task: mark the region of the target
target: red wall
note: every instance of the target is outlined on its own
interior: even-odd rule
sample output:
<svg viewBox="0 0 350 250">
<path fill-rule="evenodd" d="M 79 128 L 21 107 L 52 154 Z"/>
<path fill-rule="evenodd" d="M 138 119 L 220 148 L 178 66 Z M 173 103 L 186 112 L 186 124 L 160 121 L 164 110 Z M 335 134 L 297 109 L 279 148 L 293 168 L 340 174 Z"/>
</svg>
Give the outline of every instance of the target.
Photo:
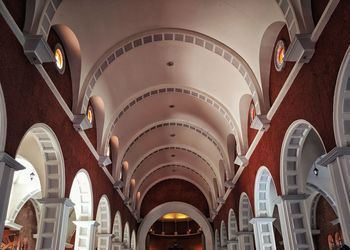
<svg viewBox="0 0 350 250">
<path fill-rule="evenodd" d="M 149 246 L 148 250 L 167 250 L 174 246 L 174 243 L 177 242 L 178 246 L 180 246 L 182 250 L 203 250 L 202 245 L 201 234 L 195 236 L 173 237 L 156 236 L 154 235 L 150 236 Z"/>
</svg>

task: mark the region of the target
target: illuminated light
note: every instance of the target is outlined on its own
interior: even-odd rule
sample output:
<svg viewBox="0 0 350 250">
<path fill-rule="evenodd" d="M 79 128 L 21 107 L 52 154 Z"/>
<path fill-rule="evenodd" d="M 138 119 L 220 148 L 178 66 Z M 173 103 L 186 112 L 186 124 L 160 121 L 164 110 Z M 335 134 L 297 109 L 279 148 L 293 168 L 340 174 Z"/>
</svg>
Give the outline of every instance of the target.
<svg viewBox="0 0 350 250">
<path fill-rule="evenodd" d="M 87 118 L 90 123 L 91 125 L 93 121 L 93 111 L 91 106 L 89 106 L 88 109 L 87 114 Z"/>
<path fill-rule="evenodd" d="M 134 186 L 135 186 L 136 180 L 135 179 L 131 179 L 131 185 Z"/>
<path fill-rule="evenodd" d="M 187 219 L 190 217 L 187 215 L 182 213 L 178 213 L 174 212 L 172 213 L 168 213 L 162 216 L 161 219 L 166 220 L 182 220 Z"/>
<path fill-rule="evenodd" d="M 283 40 L 279 40 L 276 45 L 274 55 L 274 61 L 275 67 L 277 71 L 282 71 L 285 65 L 285 61 L 284 59 L 286 50 L 285 46 L 285 42 Z"/>
<path fill-rule="evenodd" d="M 65 58 L 62 46 L 59 44 L 57 44 L 55 48 L 54 54 L 55 56 L 56 63 L 56 67 L 59 72 L 59 73 L 63 74 L 64 73 L 65 65 Z"/>
<path fill-rule="evenodd" d="M 137 192 L 137 200 L 139 200 L 141 195 L 141 193 L 139 192 Z"/>
<path fill-rule="evenodd" d="M 128 169 L 128 165 L 129 166 L 127 161 L 124 161 L 122 164 L 125 171 L 129 170 Z"/>
<path fill-rule="evenodd" d="M 256 115 L 256 111 L 255 106 L 253 102 L 251 102 L 249 109 L 249 118 L 250 124 L 252 123 Z"/>
</svg>

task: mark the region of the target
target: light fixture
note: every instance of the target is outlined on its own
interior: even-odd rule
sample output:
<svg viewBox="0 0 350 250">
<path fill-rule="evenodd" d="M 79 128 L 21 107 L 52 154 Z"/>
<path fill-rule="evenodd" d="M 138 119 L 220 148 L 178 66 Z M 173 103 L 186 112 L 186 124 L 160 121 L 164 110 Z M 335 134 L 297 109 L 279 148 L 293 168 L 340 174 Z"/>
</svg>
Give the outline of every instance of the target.
<svg viewBox="0 0 350 250">
<path fill-rule="evenodd" d="M 31 172 L 30 175 L 31 182 L 33 180 L 35 176 L 34 172 Z"/>
<path fill-rule="evenodd" d="M 175 154 L 172 154 L 171 157 L 175 157 Z"/>
<path fill-rule="evenodd" d="M 173 66 L 174 66 L 174 62 L 172 61 L 170 61 L 165 64 L 170 67 Z"/>
<path fill-rule="evenodd" d="M 63 48 L 60 44 L 56 44 L 54 53 L 56 61 L 56 67 L 59 73 L 62 74 L 64 73 L 65 69 L 65 57 Z"/>
<path fill-rule="evenodd" d="M 172 137 L 175 137 L 176 135 L 174 133 L 169 135 Z"/>
<path fill-rule="evenodd" d="M 176 106 L 174 105 L 169 105 L 169 108 L 174 108 Z"/>
<path fill-rule="evenodd" d="M 313 170 L 313 173 L 316 175 L 314 176 L 318 176 L 319 172 L 318 168 L 316 166 Z"/>
</svg>

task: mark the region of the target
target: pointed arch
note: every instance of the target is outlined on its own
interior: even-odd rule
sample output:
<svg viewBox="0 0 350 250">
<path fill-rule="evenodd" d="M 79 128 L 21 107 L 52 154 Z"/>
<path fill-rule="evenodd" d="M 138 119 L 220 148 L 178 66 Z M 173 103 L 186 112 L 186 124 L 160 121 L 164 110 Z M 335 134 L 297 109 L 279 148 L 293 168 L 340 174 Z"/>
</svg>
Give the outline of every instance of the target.
<svg viewBox="0 0 350 250">
<path fill-rule="evenodd" d="M 215 231 L 215 237 L 214 235 L 215 241 L 215 248 L 213 249 L 217 250 L 220 250 L 220 238 L 219 231 L 217 228 Z"/>
<path fill-rule="evenodd" d="M 128 222 L 126 222 L 124 227 L 123 240 L 124 245 L 125 243 L 126 248 L 128 248 L 129 249 L 131 244 L 130 243 L 130 227 Z"/>
<path fill-rule="evenodd" d="M 228 244 L 227 239 L 228 241 L 227 237 L 227 233 L 226 226 L 224 221 L 221 221 L 220 230 L 220 243 L 222 244 L 220 244 L 222 248 L 227 248 L 227 242 Z"/>
<path fill-rule="evenodd" d="M 247 231 L 251 232 L 253 231 L 253 227 L 252 226 L 249 222 L 253 217 L 253 214 L 249 199 L 246 193 L 243 192 L 240 197 L 239 208 L 239 225 L 240 231 Z"/>
<path fill-rule="evenodd" d="M 3 152 L 5 148 L 6 141 L 7 125 L 7 120 L 6 109 L 5 100 L 2 89 L 1 85 L 1 81 L 0 83 L 0 152 Z"/>
<path fill-rule="evenodd" d="M 132 250 L 136 250 L 136 235 L 135 230 L 133 230 L 131 236 L 131 248 Z"/>
<path fill-rule="evenodd" d="M 114 218 L 113 229 L 113 231 L 112 232 L 114 237 L 113 237 L 112 241 L 115 242 L 119 242 L 121 243 L 123 239 L 122 234 L 122 225 L 121 216 L 119 211 L 117 211 Z"/>
<path fill-rule="evenodd" d="M 233 209 L 231 209 L 229 210 L 228 221 L 228 240 L 231 241 L 236 241 L 239 239 L 237 238 L 238 228 L 237 223 L 236 216 Z"/>
<path fill-rule="evenodd" d="M 96 217 L 96 220 L 99 224 L 97 231 L 98 234 L 109 234 L 111 229 L 111 221 L 110 206 L 108 198 L 106 195 L 103 195 L 100 200 L 98 205 Z"/>
</svg>

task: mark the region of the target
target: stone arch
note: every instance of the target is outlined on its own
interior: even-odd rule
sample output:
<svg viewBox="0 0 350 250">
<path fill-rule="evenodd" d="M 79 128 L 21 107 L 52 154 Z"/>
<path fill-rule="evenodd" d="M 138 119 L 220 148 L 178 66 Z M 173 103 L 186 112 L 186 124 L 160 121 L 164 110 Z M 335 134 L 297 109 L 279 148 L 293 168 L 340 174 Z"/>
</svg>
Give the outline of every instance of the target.
<svg viewBox="0 0 350 250">
<path fill-rule="evenodd" d="M 7 120 L 6 109 L 5 100 L 2 89 L 1 84 L 0 82 L 0 152 L 4 151 L 6 142 L 7 124 Z"/>
<path fill-rule="evenodd" d="M 337 79 L 334 96 L 333 111 L 333 124 L 336 143 L 337 147 L 349 147 L 350 145 L 350 92 L 350 47 L 348 47 L 343 60 L 338 74 Z"/>
<path fill-rule="evenodd" d="M 215 241 L 215 244 L 214 249 L 216 250 L 220 250 L 220 236 L 218 228 L 217 230 L 216 228 L 214 237 Z"/>
<path fill-rule="evenodd" d="M 212 249 L 214 245 L 212 228 L 209 222 L 205 216 L 196 208 L 186 203 L 180 202 L 167 202 L 151 210 L 147 215 L 142 221 L 139 227 L 138 231 L 137 240 L 138 240 L 137 245 L 137 250 L 145 250 L 145 244 L 147 235 L 149 230 L 156 220 L 157 221 L 164 214 L 176 211 L 177 212 L 186 214 L 194 220 L 201 228 L 203 232 L 205 239 L 205 243 L 206 249 Z"/>
<path fill-rule="evenodd" d="M 254 197 L 255 213 L 257 217 L 272 217 L 275 204 L 277 196 L 276 188 L 272 177 L 269 170 L 265 166 L 261 166 L 258 171 L 255 180 Z"/>
<path fill-rule="evenodd" d="M 132 250 L 136 250 L 136 235 L 135 230 L 133 230 L 131 236 L 131 248 Z"/>
<path fill-rule="evenodd" d="M 114 236 L 112 240 L 113 242 L 117 242 L 121 243 L 122 241 L 122 225 L 121 216 L 119 211 L 117 211 L 114 218 L 113 227 L 113 232 L 112 230 L 113 236 Z"/>
<path fill-rule="evenodd" d="M 106 195 L 103 195 L 100 200 L 97 208 L 96 219 L 96 220 L 99 224 L 99 226 L 97 228 L 97 233 L 100 234 L 109 234 L 111 229 L 111 219 L 110 206 L 108 198 Z"/>
<path fill-rule="evenodd" d="M 222 219 L 220 227 L 220 242 L 221 248 L 223 248 L 227 249 L 227 242 L 228 244 L 227 239 L 228 241 L 227 236 L 227 232 L 225 223 Z"/>
<path fill-rule="evenodd" d="M 126 222 L 124 227 L 123 238 L 123 242 L 128 250 L 129 249 L 130 249 L 131 244 L 130 243 L 130 227 L 128 222 Z"/>
<path fill-rule="evenodd" d="M 90 102 L 93 108 L 94 114 L 94 118 L 96 127 L 96 131 L 97 139 L 96 137 L 97 143 L 97 152 L 102 155 L 107 155 L 107 147 L 110 145 L 106 145 L 106 147 L 102 147 L 102 140 L 103 132 L 105 117 L 105 107 L 103 99 L 99 96 L 93 96 L 90 98 Z"/>
<path fill-rule="evenodd" d="M 32 153 L 29 152 L 29 148 L 32 143 L 36 142 L 39 148 L 40 152 L 37 153 L 41 155 L 41 160 L 43 164 L 42 169 L 39 170 L 40 180 L 42 183 L 42 197 L 47 198 L 64 198 L 65 194 L 65 171 L 64 160 L 61 148 L 58 140 L 52 129 L 45 124 L 39 123 L 32 126 L 25 134 L 22 139 L 18 148 L 17 153 L 26 159 L 30 161 L 33 159 Z"/>
<path fill-rule="evenodd" d="M 249 223 L 252 218 L 253 218 L 253 214 L 249 199 L 246 193 L 242 192 L 240 197 L 239 206 L 239 224 L 240 234 L 238 238 L 239 243 L 239 247 L 242 249 L 253 250 L 254 248 L 253 230 L 253 226 Z"/>
<path fill-rule="evenodd" d="M 238 232 L 238 229 L 236 217 L 233 209 L 230 209 L 228 219 L 228 240 L 231 241 L 236 241 L 238 240 L 237 236 Z"/>
</svg>

